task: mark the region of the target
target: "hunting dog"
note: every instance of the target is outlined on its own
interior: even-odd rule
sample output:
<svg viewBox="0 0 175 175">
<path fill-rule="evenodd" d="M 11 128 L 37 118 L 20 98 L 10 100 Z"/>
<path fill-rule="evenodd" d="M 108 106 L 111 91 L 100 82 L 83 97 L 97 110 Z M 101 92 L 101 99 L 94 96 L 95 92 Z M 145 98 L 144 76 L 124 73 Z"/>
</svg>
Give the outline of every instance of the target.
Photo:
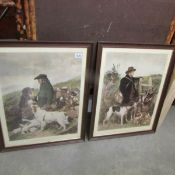
<svg viewBox="0 0 175 175">
<path fill-rule="evenodd" d="M 124 124 L 124 120 L 127 120 L 127 116 L 128 112 L 132 107 L 133 109 L 133 106 L 112 106 L 110 107 L 109 107 L 108 111 L 107 111 L 105 119 L 103 121 L 103 125 L 105 125 L 105 123 L 109 121 L 112 116 L 114 115 L 120 118 L 120 124 L 122 125 Z"/>
<path fill-rule="evenodd" d="M 148 116 L 150 116 L 149 111 L 151 107 L 153 99 L 154 99 L 155 94 L 155 90 L 148 90 L 150 91 L 145 91 L 145 94 L 139 98 L 137 102 L 135 102 L 131 105 L 125 106 L 117 105 L 119 106 L 112 106 L 107 109 L 105 119 L 103 121 L 103 125 L 105 125 L 105 123 L 109 122 L 109 121 L 113 115 L 114 116 L 120 119 L 120 124 L 122 125 L 124 124 L 124 120 L 127 121 L 128 121 L 128 112 L 130 115 L 130 120 L 134 120 L 136 117 L 137 114 L 140 117 L 142 117 L 142 113 L 145 112 L 146 112 Z M 141 107 L 141 110 L 142 111 L 138 112 L 138 108 Z"/>
<path fill-rule="evenodd" d="M 63 112 L 58 112 L 54 112 L 54 115 L 53 112 L 49 112 L 45 111 L 47 112 L 47 115 L 44 111 L 46 110 L 39 110 L 38 112 L 35 112 L 35 118 L 31 120 L 26 119 L 22 119 L 23 122 L 28 122 L 25 124 L 20 124 L 20 127 L 13 130 L 10 134 L 11 136 L 19 133 L 24 134 L 28 133 L 32 133 L 39 130 L 43 131 L 46 125 L 50 123 L 55 122 L 60 125 L 60 128 L 63 128 L 64 131 L 66 128 L 66 124 L 69 124 L 68 120 L 68 116 L 65 116 Z M 59 113 L 59 115 L 57 114 Z M 49 113 L 49 116 L 48 114 Z"/>
<path fill-rule="evenodd" d="M 64 131 L 66 129 L 66 125 L 69 124 L 68 117 L 64 112 L 54 111 L 47 111 L 43 109 L 42 109 L 36 105 L 32 105 L 32 109 L 35 117 L 37 121 L 39 121 L 41 124 L 41 128 L 39 129 L 43 130 L 44 130 L 44 129 L 46 125 L 54 122 L 58 124 L 61 127 L 59 128 L 63 128 Z"/>
</svg>

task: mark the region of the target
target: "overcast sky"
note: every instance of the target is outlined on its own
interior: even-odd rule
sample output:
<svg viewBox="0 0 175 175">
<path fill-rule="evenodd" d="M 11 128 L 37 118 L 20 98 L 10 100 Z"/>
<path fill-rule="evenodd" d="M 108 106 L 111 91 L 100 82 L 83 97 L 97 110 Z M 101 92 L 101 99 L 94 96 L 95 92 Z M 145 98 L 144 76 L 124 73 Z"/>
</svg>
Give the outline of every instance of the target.
<svg viewBox="0 0 175 175">
<path fill-rule="evenodd" d="M 145 54 L 141 53 L 129 53 L 131 54 L 123 53 L 107 53 L 106 61 L 105 72 L 111 70 L 111 69 L 114 63 L 116 65 L 114 66 L 120 65 L 119 68 L 119 73 L 123 76 L 125 76 L 125 73 L 128 68 L 128 67 L 132 66 L 136 69 L 135 76 L 147 76 L 153 74 L 162 74 L 165 68 L 165 66 L 167 59 L 164 59 L 168 56 L 164 54 L 153 54 L 149 53 Z"/>
<path fill-rule="evenodd" d="M 38 88 L 38 84 L 36 80 L 34 80 L 34 76 L 35 77 L 39 74 L 47 74 L 48 77 L 52 84 L 58 83 L 59 82 L 63 82 L 81 75 L 81 66 L 82 60 L 80 59 L 76 59 L 74 56 L 75 52 L 69 53 L 60 53 L 57 52 L 53 53 L 0 53 L 0 83 L 3 93 L 11 92 L 12 91 L 21 89 L 25 87 L 29 87 Z"/>
</svg>

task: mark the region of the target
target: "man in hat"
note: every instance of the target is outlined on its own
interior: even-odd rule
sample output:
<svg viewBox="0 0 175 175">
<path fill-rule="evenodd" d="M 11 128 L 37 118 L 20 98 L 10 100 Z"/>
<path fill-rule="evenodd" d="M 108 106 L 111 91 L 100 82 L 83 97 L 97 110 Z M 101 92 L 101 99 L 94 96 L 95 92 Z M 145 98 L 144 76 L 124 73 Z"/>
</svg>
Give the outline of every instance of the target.
<svg viewBox="0 0 175 175">
<path fill-rule="evenodd" d="M 134 72 L 137 70 L 133 67 L 128 67 L 128 70 L 124 73 L 126 73 L 126 76 L 125 77 L 121 79 L 119 88 L 123 96 L 123 100 L 122 104 L 125 105 L 131 105 L 136 101 L 138 100 L 138 91 L 136 90 L 135 83 Z"/>
<path fill-rule="evenodd" d="M 54 97 L 54 91 L 53 87 L 50 82 L 48 78 L 47 79 L 47 75 L 43 74 L 41 74 L 39 75 L 33 79 L 38 80 L 38 82 L 40 85 L 39 92 L 37 96 L 37 103 L 39 107 L 45 107 L 49 106 L 52 102 Z"/>
</svg>

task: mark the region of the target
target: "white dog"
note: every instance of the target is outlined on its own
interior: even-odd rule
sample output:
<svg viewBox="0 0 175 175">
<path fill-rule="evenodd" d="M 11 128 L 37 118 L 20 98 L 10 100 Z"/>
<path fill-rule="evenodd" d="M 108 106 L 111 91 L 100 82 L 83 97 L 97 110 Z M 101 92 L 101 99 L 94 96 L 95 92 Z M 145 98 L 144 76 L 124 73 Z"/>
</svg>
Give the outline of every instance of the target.
<svg viewBox="0 0 175 175">
<path fill-rule="evenodd" d="M 106 115 L 105 119 L 103 121 L 103 125 L 105 125 L 105 123 L 109 121 L 112 116 L 115 115 L 120 118 L 120 122 L 122 126 L 124 122 L 124 118 L 125 119 L 127 120 L 127 116 L 128 112 L 133 106 L 111 106 L 107 112 Z"/>
<path fill-rule="evenodd" d="M 34 115 L 37 121 L 38 120 L 41 124 L 41 130 L 45 130 L 44 129 L 47 124 L 55 122 L 60 125 L 60 126 L 64 131 L 66 128 L 66 124 L 69 124 L 68 117 L 69 116 L 66 116 L 64 112 L 54 111 L 47 111 L 42 109 L 35 105 L 33 105 L 32 108 Z"/>
</svg>

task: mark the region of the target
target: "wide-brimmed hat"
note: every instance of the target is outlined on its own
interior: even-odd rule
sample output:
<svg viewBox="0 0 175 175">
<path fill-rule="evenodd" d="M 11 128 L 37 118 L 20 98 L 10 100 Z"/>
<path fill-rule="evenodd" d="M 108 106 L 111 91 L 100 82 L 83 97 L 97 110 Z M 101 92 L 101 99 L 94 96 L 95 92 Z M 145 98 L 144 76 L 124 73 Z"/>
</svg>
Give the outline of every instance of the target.
<svg viewBox="0 0 175 175">
<path fill-rule="evenodd" d="M 47 75 L 43 74 L 39 74 L 38 76 L 34 78 L 34 80 L 39 79 L 46 79 L 47 77 Z"/>
<path fill-rule="evenodd" d="M 135 71 L 137 70 L 133 67 L 128 67 L 128 70 L 124 73 L 129 74 L 127 73 Z"/>
</svg>

